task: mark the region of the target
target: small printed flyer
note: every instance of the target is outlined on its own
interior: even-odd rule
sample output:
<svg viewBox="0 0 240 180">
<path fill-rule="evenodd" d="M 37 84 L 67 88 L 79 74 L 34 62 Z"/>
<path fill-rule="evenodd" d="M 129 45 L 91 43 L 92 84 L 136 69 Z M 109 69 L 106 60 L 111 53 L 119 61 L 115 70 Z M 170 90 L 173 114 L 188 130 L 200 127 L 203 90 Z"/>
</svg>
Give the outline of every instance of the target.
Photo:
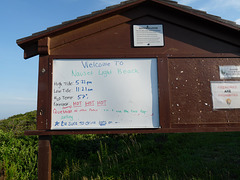
<svg viewBox="0 0 240 180">
<path fill-rule="evenodd" d="M 240 81 L 223 81 L 225 82 L 219 81 L 212 81 L 211 84 L 212 97 L 213 105 L 213 109 L 239 109 L 240 107 Z"/>
</svg>

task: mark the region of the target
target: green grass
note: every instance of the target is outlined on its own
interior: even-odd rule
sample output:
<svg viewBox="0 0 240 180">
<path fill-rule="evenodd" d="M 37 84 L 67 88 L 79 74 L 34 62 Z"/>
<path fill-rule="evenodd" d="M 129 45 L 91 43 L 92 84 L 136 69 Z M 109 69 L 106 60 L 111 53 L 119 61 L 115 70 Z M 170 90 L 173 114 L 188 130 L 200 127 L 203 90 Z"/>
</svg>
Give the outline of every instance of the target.
<svg viewBox="0 0 240 180">
<path fill-rule="evenodd" d="M 52 179 L 55 180 L 83 180 L 124 180 L 128 179 L 133 180 L 214 180 L 234 180 L 240 179 L 240 132 L 233 132 L 229 133 L 208 133 L 164 134 L 133 134 L 111 135 L 75 135 L 53 136 L 52 141 Z M 38 136 L 24 136 L 23 131 L 30 129 L 35 129 L 36 119 L 36 111 L 21 115 L 17 115 L 0 122 L 0 176 L 10 180 L 21 179 L 31 180 L 32 179 L 37 179 L 37 162 Z"/>
<path fill-rule="evenodd" d="M 37 179 L 37 156 L 38 148 L 37 144 L 38 140 L 36 136 L 34 137 L 28 137 L 23 135 L 24 131 L 28 129 L 35 129 L 36 125 L 35 126 L 36 120 L 36 111 L 34 111 L 22 115 L 22 114 L 10 117 L 9 119 L 1 120 L 0 123 L 0 177 L 13 180 L 22 180 Z"/>
<path fill-rule="evenodd" d="M 36 174 L 37 166 L 37 149 L 38 151 L 37 142 L 37 138 L 32 138 L 20 136 L 16 137 L 12 132 L 6 133 L 1 130 L 0 131 L 0 168 L 2 171 L 2 176 L 7 177 L 7 179 L 23 179 L 21 180 L 35 179 L 37 178 Z"/>
<path fill-rule="evenodd" d="M 152 134 L 144 135 L 140 134 L 101 136 L 97 135 L 93 138 L 87 140 L 81 140 L 82 135 L 70 136 L 67 138 L 78 139 L 72 149 L 68 149 L 68 154 L 64 166 L 59 169 L 55 168 L 55 163 L 53 163 L 54 174 L 55 179 L 82 179 L 83 176 L 87 179 L 175 179 L 236 179 L 240 178 L 239 164 L 240 160 L 240 140 L 240 133 L 197 133 L 195 134 Z M 55 137 L 59 142 L 59 138 L 64 141 L 61 143 L 65 142 L 65 137 L 55 136 L 52 143 L 55 144 Z M 56 151 L 61 152 L 57 150 L 53 147 L 53 155 Z M 71 153 L 72 157 L 68 157 Z M 57 166 L 60 162 L 56 162 Z"/>
<path fill-rule="evenodd" d="M 0 129 L 4 131 L 5 132 L 12 132 L 17 135 L 23 135 L 25 130 L 35 130 L 36 128 L 36 111 L 31 111 L 33 112 L 27 112 L 29 113 L 15 115 L 11 117 L 7 118 L 9 119 L 0 120 Z"/>
</svg>

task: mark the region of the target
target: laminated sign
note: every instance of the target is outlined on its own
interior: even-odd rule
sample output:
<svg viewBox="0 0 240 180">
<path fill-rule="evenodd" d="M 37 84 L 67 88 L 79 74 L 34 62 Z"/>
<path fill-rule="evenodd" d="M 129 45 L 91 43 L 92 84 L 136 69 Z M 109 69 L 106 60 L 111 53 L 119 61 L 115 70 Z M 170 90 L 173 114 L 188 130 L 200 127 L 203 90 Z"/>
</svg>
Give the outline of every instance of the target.
<svg viewBox="0 0 240 180">
<path fill-rule="evenodd" d="M 235 81 L 221 82 L 215 81 L 217 82 L 211 82 L 211 86 L 213 105 L 213 109 L 236 109 L 240 108 L 240 83 L 239 81 Z"/>
</svg>

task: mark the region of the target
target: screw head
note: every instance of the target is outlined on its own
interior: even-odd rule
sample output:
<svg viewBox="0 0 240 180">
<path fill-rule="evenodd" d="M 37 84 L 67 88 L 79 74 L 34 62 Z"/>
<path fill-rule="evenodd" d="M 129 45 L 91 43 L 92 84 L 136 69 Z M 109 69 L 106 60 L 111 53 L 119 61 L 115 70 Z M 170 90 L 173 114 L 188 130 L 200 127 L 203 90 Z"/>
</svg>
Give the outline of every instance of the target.
<svg viewBox="0 0 240 180">
<path fill-rule="evenodd" d="M 46 69 L 44 68 L 42 68 L 41 72 L 44 73 L 46 72 Z"/>
</svg>

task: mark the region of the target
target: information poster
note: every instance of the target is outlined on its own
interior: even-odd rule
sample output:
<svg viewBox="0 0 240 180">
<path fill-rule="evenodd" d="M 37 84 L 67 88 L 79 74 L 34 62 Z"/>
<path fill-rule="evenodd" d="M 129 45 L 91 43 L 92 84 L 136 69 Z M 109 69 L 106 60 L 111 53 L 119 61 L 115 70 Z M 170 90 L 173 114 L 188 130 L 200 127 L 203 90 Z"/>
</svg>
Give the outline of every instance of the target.
<svg viewBox="0 0 240 180">
<path fill-rule="evenodd" d="M 240 78 L 240 66 L 219 66 L 220 74 L 220 79 L 231 79 Z"/>
<path fill-rule="evenodd" d="M 52 114 L 51 129 L 55 130 L 68 129 L 102 129 L 137 128 L 159 128 L 158 96 L 157 61 L 155 58 L 150 58 L 146 59 L 57 59 L 53 60 L 52 106 Z"/>
<path fill-rule="evenodd" d="M 221 81 L 217 81 L 215 82 L 211 82 L 211 87 L 213 103 L 213 109 L 236 109 L 240 108 L 240 82 L 238 81 L 229 81 L 225 82 Z"/>
<path fill-rule="evenodd" d="M 163 30 L 163 26 L 161 25 L 133 25 L 134 42 L 134 46 L 137 47 L 139 47 L 164 46 Z"/>
</svg>

